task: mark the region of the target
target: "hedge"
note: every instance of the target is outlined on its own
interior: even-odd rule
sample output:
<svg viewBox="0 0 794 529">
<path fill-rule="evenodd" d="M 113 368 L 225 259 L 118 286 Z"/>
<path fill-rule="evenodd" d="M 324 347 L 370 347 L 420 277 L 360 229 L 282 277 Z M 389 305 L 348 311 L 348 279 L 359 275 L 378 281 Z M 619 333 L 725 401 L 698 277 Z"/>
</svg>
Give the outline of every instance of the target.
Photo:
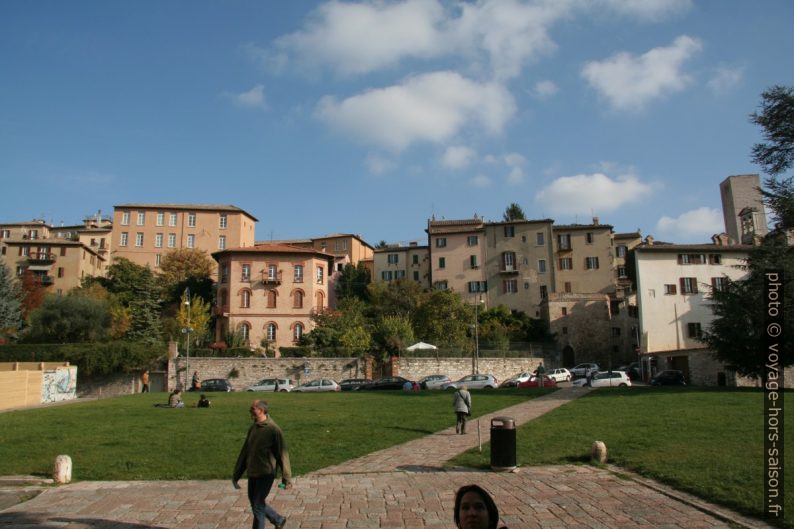
<svg viewBox="0 0 794 529">
<path fill-rule="evenodd" d="M 165 356 L 167 352 L 165 345 L 154 345 L 130 342 L 114 341 L 112 342 L 69 344 L 10 344 L 0 346 L 0 362 L 67 362 L 78 367 L 80 373 L 86 375 L 103 375 L 121 372 L 129 372 L 152 367 L 158 359 Z"/>
</svg>

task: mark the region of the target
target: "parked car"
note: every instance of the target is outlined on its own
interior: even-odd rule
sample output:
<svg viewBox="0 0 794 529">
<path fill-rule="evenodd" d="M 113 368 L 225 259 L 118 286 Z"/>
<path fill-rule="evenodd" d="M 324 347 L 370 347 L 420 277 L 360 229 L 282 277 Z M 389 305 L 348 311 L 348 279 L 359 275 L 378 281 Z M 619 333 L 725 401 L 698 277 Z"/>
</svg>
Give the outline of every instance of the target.
<svg viewBox="0 0 794 529">
<path fill-rule="evenodd" d="M 499 387 L 517 387 L 522 382 L 529 380 L 534 375 L 528 371 L 518 373 L 502 382 Z"/>
<path fill-rule="evenodd" d="M 331 379 L 316 379 L 296 387 L 291 392 L 336 392 L 341 391 L 339 384 L 335 381 Z"/>
<path fill-rule="evenodd" d="M 624 371 L 613 370 L 611 371 L 604 371 L 594 374 L 591 379 L 589 385 L 594 388 L 607 387 L 627 387 L 632 385 L 631 381 Z"/>
<path fill-rule="evenodd" d="M 492 374 L 475 374 L 473 375 L 468 375 L 463 377 L 457 381 L 444 384 L 441 389 L 450 389 L 454 390 L 463 385 L 466 385 L 468 389 L 493 389 L 498 387 L 498 381 Z"/>
<path fill-rule="evenodd" d="M 621 371 L 625 371 L 629 377 L 632 381 L 641 380 L 641 375 L 640 366 L 639 362 L 632 362 L 632 363 L 618 367 L 617 370 Z"/>
<path fill-rule="evenodd" d="M 684 377 L 683 372 L 679 370 L 666 370 L 658 373 L 650 379 L 650 384 L 654 386 L 669 385 L 678 385 L 682 386 L 686 384 Z"/>
<path fill-rule="evenodd" d="M 569 370 L 572 376 L 577 377 L 586 377 L 588 374 L 599 371 L 599 366 L 595 363 L 581 363 L 574 367 Z"/>
<path fill-rule="evenodd" d="M 587 385 L 590 379 L 591 378 L 585 377 L 581 377 L 583 378 L 578 378 L 574 379 L 571 383 L 572 386 L 577 387 L 583 387 Z M 592 374 L 594 375 L 598 373 L 597 372 Z"/>
<path fill-rule="evenodd" d="M 246 388 L 246 391 L 272 391 L 286 392 L 291 391 L 294 387 L 294 381 L 290 379 L 265 378 Z"/>
<path fill-rule="evenodd" d="M 558 369 L 553 369 L 547 372 L 547 376 L 553 379 L 557 382 L 570 381 L 572 377 L 571 373 L 566 368 L 556 368 Z"/>
<path fill-rule="evenodd" d="M 423 377 L 418 382 L 421 389 L 441 389 L 442 385 L 451 382 L 450 378 L 446 375 L 435 374 Z"/>
<path fill-rule="evenodd" d="M 360 385 L 360 390 L 402 390 L 406 382 L 413 384 L 413 381 L 397 376 L 391 376 L 387 377 L 383 377 L 367 384 Z"/>
<path fill-rule="evenodd" d="M 345 379 L 339 382 L 339 384 L 341 391 L 351 391 L 358 390 L 364 384 L 370 383 L 372 381 L 370 379 L 360 378 L 355 378 L 351 379 Z"/>
<path fill-rule="evenodd" d="M 201 381 L 200 388 L 196 389 L 192 388 L 188 391 L 205 392 L 230 392 L 234 391 L 234 390 L 230 382 L 226 379 L 209 379 Z"/>
<path fill-rule="evenodd" d="M 540 380 L 539 376 L 532 376 L 531 378 L 520 383 L 518 385 L 519 388 L 534 388 L 539 387 Z M 543 387 L 557 387 L 557 381 L 548 375 L 543 375 Z"/>
</svg>

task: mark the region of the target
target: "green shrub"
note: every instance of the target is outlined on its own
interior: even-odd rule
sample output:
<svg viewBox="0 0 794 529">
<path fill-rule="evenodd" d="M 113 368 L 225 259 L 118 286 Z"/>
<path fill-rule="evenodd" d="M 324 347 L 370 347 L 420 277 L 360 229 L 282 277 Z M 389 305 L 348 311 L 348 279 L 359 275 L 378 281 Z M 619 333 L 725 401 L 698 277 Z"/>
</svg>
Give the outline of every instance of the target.
<svg viewBox="0 0 794 529">
<path fill-rule="evenodd" d="M 17 344 L 0 346 L 0 362 L 67 362 L 78 367 L 78 371 L 84 375 L 101 375 L 120 372 L 130 372 L 149 367 L 166 354 L 165 346 L 144 344 L 132 342 L 114 341 L 112 342 L 69 344 Z"/>
</svg>

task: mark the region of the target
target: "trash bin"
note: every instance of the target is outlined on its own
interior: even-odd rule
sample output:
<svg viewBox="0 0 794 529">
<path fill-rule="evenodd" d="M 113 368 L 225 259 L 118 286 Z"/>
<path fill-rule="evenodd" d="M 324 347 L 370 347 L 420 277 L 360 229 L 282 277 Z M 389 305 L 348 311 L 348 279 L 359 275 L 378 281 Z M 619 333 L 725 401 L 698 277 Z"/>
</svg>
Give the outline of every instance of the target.
<svg viewBox="0 0 794 529">
<path fill-rule="evenodd" d="M 492 470 L 497 471 L 511 471 L 516 468 L 516 436 L 515 421 L 513 417 L 499 416 L 491 419 L 491 451 L 490 462 Z"/>
</svg>

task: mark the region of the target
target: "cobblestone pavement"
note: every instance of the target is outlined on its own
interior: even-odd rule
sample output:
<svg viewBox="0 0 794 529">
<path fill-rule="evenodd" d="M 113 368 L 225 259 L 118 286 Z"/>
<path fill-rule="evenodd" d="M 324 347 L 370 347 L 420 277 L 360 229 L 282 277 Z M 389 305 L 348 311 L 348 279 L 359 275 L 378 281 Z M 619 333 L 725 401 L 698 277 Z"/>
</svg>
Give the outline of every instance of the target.
<svg viewBox="0 0 794 529">
<path fill-rule="evenodd" d="M 511 473 L 478 472 L 467 469 L 440 469 L 445 460 L 477 444 L 476 431 L 460 437 L 452 429 L 351 461 L 340 467 L 331 467 L 297 478 L 291 491 L 275 489 L 269 498 L 276 509 L 289 517 L 287 529 L 431 528 L 452 529 L 454 491 L 463 484 L 478 483 L 491 492 L 497 501 L 504 524 L 511 528 L 664 528 L 765 527 L 658 485 L 618 476 L 608 470 L 582 465 L 531 467 Z M 251 515 L 244 489 L 234 490 L 230 481 L 146 482 L 81 482 L 50 489 L 33 499 L 0 512 L 0 529 L 16 528 L 71 529 L 217 529 L 250 527 Z M 519 425 L 588 391 L 571 388 L 494 413 L 515 418 Z M 489 417 L 482 419 L 484 443 L 490 427 Z"/>
</svg>

